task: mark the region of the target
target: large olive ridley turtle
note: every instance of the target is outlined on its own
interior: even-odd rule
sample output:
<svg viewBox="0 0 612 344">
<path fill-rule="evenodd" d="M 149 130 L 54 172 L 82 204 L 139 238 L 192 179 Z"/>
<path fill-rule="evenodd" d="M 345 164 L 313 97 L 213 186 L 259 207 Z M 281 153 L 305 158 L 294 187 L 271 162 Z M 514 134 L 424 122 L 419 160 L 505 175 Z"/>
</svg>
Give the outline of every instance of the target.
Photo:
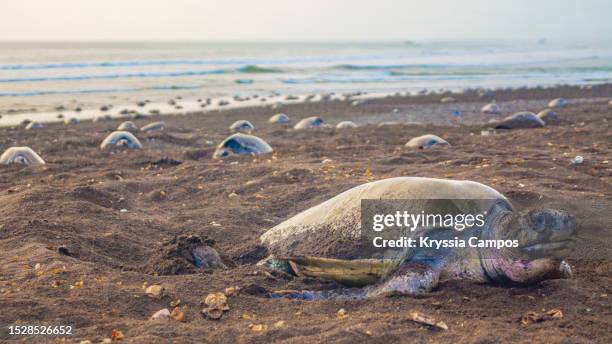
<svg viewBox="0 0 612 344">
<path fill-rule="evenodd" d="M 435 135 L 429 134 L 417 137 L 413 138 L 405 144 L 406 147 L 422 149 L 436 147 L 434 146 L 447 145 L 445 146 L 451 145 L 447 141 Z"/>
<path fill-rule="evenodd" d="M 107 148 L 120 147 L 124 147 L 132 149 L 141 149 L 142 145 L 140 141 L 131 133 L 126 131 L 114 131 L 106 137 L 103 141 L 100 146 L 103 149 Z"/>
<path fill-rule="evenodd" d="M 476 182 L 414 177 L 398 177 L 363 184 L 342 193 L 281 223 L 264 233 L 260 238 L 269 255 L 259 265 L 290 274 L 334 280 L 346 286 L 333 290 L 278 293 L 272 295 L 311 300 L 331 298 L 362 298 L 393 294 L 418 294 L 430 291 L 443 279 L 468 279 L 483 283 L 496 283 L 504 285 L 531 284 L 545 279 L 571 277 L 571 268 L 562 259 L 573 243 L 576 224 L 573 216 L 563 211 L 548 209 L 531 210 L 524 213 L 517 212 L 509 200 L 493 188 Z M 410 200 L 405 209 L 412 214 L 484 214 L 482 226 L 457 231 L 451 228 L 419 225 L 414 231 L 404 228 L 399 231 L 400 235 L 418 240 L 422 237 L 438 239 L 452 238 L 466 240 L 476 236 L 485 240 L 517 240 L 518 246 L 511 245 L 501 248 L 488 245 L 470 246 L 460 249 L 443 248 L 438 250 L 421 246 L 397 249 L 394 255 L 371 254 L 371 241 L 361 240 L 366 230 L 361 227 L 361 200 Z M 443 207 L 438 200 L 448 200 Z"/>
<path fill-rule="evenodd" d="M 237 133 L 230 136 L 220 143 L 213 156 L 213 158 L 223 158 L 231 156 L 247 154 L 255 154 L 255 155 L 271 153 L 273 150 L 269 144 L 260 138 L 255 136 L 239 133 Z"/>
<path fill-rule="evenodd" d="M 254 127 L 252 123 L 246 120 L 239 120 L 235 122 L 230 126 L 230 131 L 232 132 L 239 133 L 237 132 L 246 133 L 250 133 L 253 129 L 254 131 Z"/>
<path fill-rule="evenodd" d="M 505 118 L 499 122 L 493 122 L 495 129 L 508 129 L 531 128 L 540 128 L 545 126 L 547 124 L 535 114 L 531 112 L 523 111 L 525 112 L 519 112 Z"/>
<path fill-rule="evenodd" d="M 41 164 L 45 164 L 45 161 L 35 152 L 31 148 L 27 147 L 11 147 L 6 150 L 0 157 L 0 164 L 8 165 L 13 164 L 34 165 Z"/>
</svg>

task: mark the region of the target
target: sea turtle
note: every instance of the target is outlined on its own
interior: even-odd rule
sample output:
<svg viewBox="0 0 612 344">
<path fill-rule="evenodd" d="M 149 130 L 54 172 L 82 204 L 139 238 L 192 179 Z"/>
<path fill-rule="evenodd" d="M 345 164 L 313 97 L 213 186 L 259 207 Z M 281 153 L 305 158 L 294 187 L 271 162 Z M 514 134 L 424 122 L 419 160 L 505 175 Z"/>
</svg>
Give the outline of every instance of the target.
<svg viewBox="0 0 612 344">
<path fill-rule="evenodd" d="M 161 121 L 157 121 L 159 122 L 154 122 L 147 125 L 143 126 L 140 130 L 144 132 L 148 132 L 161 131 L 165 129 L 165 122 Z"/>
<path fill-rule="evenodd" d="M 563 98 L 557 98 L 552 100 L 551 100 L 548 105 L 549 108 L 553 108 L 564 107 L 568 104 L 567 100 Z"/>
<path fill-rule="evenodd" d="M 363 184 L 342 193 L 281 223 L 264 233 L 260 238 L 269 256 L 258 264 L 287 274 L 329 279 L 340 283 L 344 286 L 335 290 L 276 293 L 271 295 L 310 300 L 346 298 L 363 298 L 393 294 L 420 294 L 433 290 L 441 280 L 456 279 L 468 279 L 483 283 L 497 283 L 503 285 L 531 284 L 545 279 L 571 277 L 571 268 L 562 260 L 572 245 L 576 226 L 574 217 L 567 212 L 550 209 L 540 209 L 519 213 L 506 197 L 491 187 L 475 182 L 416 177 L 396 177 Z M 405 209 L 411 214 L 483 214 L 483 225 L 459 231 L 445 226 L 419 226 L 414 231 L 404 228 L 398 234 L 418 240 L 422 238 L 465 240 L 474 237 L 484 240 L 516 240 L 519 246 L 509 245 L 501 249 L 490 245 L 467 246 L 460 249 L 443 248 L 439 249 L 418 245 L 411 248 L 400 248 L 384 256 L 371 250 L 373 241 L 361 240 L 371 229 L 361 229 L 362 200 L 409 200 Z"/>
<path fill-rule="evenodd" d="M 237 133 L 230 136 L 220 143 L 213 156 L 215 159 L 228 157 L 230 156 L 246 154 L 255 154 L 255 155 L 271 153 L 273 150 L 271 146 L 259 137 L 240 133 Z"/>
<path fill-rule="evenodd" d="M 491 103 L 486 105 L 481 109 L 481 112 L 484 114 L 488 114 L 497 115 L 501 114 L 501 108 L 495 103 Z"/>
<path fill-rule="evenodd" d="M 125 121 L 118 126 L 117 130 L 122 131 L 131 131 L 131 130 L 135 131 L 139 130 L 138 128 L 133 122 L 129 121 Z"/>
<path fill-rule="evenodd" d="M 45 161 L 35 152 L 31 148 L 27 147 L 11 147 L 6 150 L 0 157 L 0 164 L 8 165 L 16 163 L 20 164 L 29 165 L 45 164 Z"/>
<path fill-rule="evenodd" d="M 337 129 L 352 128 L 357 128 L 357 124 L 351 121 L 341 121 L 343 122 L 339 122 L 336 126 Z"/>
<path fill-rule="evenodd" d="M 435 135 L 429 134 L 417 137 L 413 138 L 405 144 L 406 147 L 422 149 L 427 148 L 431 148 L 436 146 L 445 145 L 451 145 L 447 141 Z"/>
<path fill-rule="evenodd" d="M 126 147 L 132 149 L 141 149 L 142 145 L 140 141 L 131 133 L 126 131 L 114 131 L 106 137 L 103 141 L 100 146 L 101 149 L 110 148 L 117 147 L 115 146 Z"/>
<path fill-rule="evenodd" d="M 240 132 L 243 133 L 250 133 L 255 128 L 252 123 L 246 120 L 239 120 L 235 122 L 230 126 L 230 131 L 236 133 Z"/>
<path fill-rule="evenodd" d="M 456 99 L 452 97 L 443 97 L 441 100 L 442 103 L 451 103 L 456 101 Z"/>
<path fill-rule="evenodd" d="M 310 129 L 323 127 L 324 123 L 323 119 L 317 116 L 313 116 L 311 117 L 305 118 L 299 121 L 294 127 L 294 129 Z"/>
<path fill-rule="evenodd" d="M 547 124 L 536 115 L 531 112 L 523 111 L 525 112 L 519 112 L 505 118 L 499 122 L 492 122 L 495 129 L 507 129 L 530 128 L 539 128 L 543 127 Z"/>
<path fill-rule="evenodd" d="M 558 119 L 557 112 L 552 109 L 548 108 L 550 109 L 545 109 L 541 111 L 537 114 L 538 119 L 539 118 L 547 124 L 553 123 L 557 121 Z"/>
<path fill-rule="evenodd" d="M 74 125 L 79 123 L 79 119 L 72 117 L 71 118 L 67 118 L 64 120 L 64 124 L 67 125 Z"/>
<path fill-rule="evenodd" d="M 286 114 L 282 113 L 278 113 L 280 114 L 276 114 L 269 118 L 268 122 L 271 123 L 286 124 L 290 122 L 290 121 L 289 117 Z"/>
<path fill-rule="evenodd" d="M 42 123 L 34 121 L 32 122 L 31 122 L 24 128 L 27 130 L 40 129 L 44 127 Z"/>
</svg>

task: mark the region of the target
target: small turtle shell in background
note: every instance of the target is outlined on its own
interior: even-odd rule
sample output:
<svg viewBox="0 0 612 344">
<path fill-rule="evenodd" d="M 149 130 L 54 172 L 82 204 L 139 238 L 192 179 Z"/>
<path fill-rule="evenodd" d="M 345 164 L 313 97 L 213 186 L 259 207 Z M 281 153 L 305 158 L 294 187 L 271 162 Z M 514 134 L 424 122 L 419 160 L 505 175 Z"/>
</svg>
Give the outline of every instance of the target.
<svg viewBox="0 0 612 344">
<path fill-rule="evenodd" d="M 140 141 L 131 133 L 126 131 L 114 131 L 106 137 L 100 145 L 101 149 L 112 148 L 119 146 L 122 147 L 126 147 L 132 149 L 141 149 L 142 145 Z"/>
<path fill-rule="evenodd" d="M 253 154 L 257 155 L 271 153 L 273 150 L 271 146 L 261 138 L 251 135 L 236 133 L 225 139 L 218 147 L 213 156 L 213 158 L 217 159 L 231 156 L 249 154 Z"/>
<path fill-rule="evenodd" d="M 294 127 L 294 129 L 310 129 L 323 127 L 324 123 L 323 119 L 317 116 L 313 116 L 311 117 L 305 118 L 299 121 Z"/>
<path fill-rule="evenodd" d="M 235 122 L 230 126 L 230 131 L 236 133 L 250 133 L 253 129 L 254 131 L 254 127 L 252 123 L 246 120 L 239 120 Z"/>
<path fill-rule="evenodd" d="M 0 164 L 8 165 L 12 164 L 35 165 L 41 164 L 45 164 L 45 161 L 35 152 L 31 148 L 27 147 L 11 147 L 4 152 L 0 157 Z"/>
<path fill-rule="evenodd" d="M 405 144 L 406 147 L 422 149 L 435 147 L 436 146 L 444 145 L 449 146 L 450 144 L 445 140 L 435 135 L 429 134 L 417 137 L 413 138 Z"/>
</svg>

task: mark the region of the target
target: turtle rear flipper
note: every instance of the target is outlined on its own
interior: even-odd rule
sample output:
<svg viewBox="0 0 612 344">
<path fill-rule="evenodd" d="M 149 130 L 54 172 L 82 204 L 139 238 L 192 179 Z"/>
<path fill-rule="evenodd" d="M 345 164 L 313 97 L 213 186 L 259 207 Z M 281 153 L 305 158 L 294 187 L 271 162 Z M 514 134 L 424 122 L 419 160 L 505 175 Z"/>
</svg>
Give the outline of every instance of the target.
<svg viewBox="0 0 612 344">
<path fill-rule="evenodd" d="M 272 293 L 270 297 L 275 298 L 283 297 L 287 298 L 311 301 L 332 299 L 336 300 L 349 299 L 364 299 L 374 297 L 397 295 L 416 295 L 426 293 L 435 288 L 439 281 L 440 271 L 432 266 L 422 263 L 407 263 L 402 265 L 385 279 L 382 283 L 361 288 L 341 288 L 322 291 L 280 292 Z"/>
<path fill-rule="evenodd" d="M 358 259 L 352 260 L 311 257 L 301 257 L 291 258 L 287 260 L 296 275 L 301 275 L 310 277 L 321 278 L 335 281 L 347 286 L 356 287 L 360 287 L 377 283 L 380 279 L 397 266 L 398 262 L 393 260 L 367 259 Z"/>
</svg>

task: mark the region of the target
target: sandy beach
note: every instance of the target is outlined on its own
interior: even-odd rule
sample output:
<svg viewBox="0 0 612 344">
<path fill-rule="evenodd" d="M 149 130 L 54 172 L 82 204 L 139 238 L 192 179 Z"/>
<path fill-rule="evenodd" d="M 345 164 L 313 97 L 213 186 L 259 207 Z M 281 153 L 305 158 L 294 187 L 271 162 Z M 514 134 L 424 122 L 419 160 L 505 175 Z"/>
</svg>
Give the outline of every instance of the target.
<svg viewBox="0 0 612 344">
<path fill-rule="evenodd" d="M 490 101 L 476 91 L 454 94 L 455 103 L 440 103 L 445 94 L 418 96 L 393 96 L 368 100 L 355 106 L 344 100 L 240 108 L 172 116 L 152 116 L 133 120 L 138 127 L 161 119 L 167 124 L 164 132 L 135 133 L 143 145 L 143 150 L 102 151 L 100 142 L 124 120 L 84 121 L 76 125 L 47 124 L 42 129 L 26 130 L 21 126 L 0 128 L 0 147 L 31 146 L 47 163 L 41 166 L 3 166 L 0 170 L 0 325 L 0 341 L 80 343 L 84 339 L 95 343 L 110 337 L 113 330 L 122 331 L 125 343 L 299 343 L 414 342 L 455 343 L 610 343 L 612 339 L 612 227 L 612 164 L 612 110 L 609 106 L 612 84 L 603 86 L 508 89 L 496 91 L 494 97 L 503 112 L 501 116 L 482 115 L 479 109 Z M 504 193 L 519 209 L 548 206 L 567 210 L 576 216 L 579 230 L 576 250 L 568 260 L 575 274 L 572 279 L 549 280 L 527 287 L 507 287 L 448 280 L 426 296 L 380 298 L 358 301 L 299 301 L 267 297 L 274 290 L 329 289 L 337 285 L 310 278 L 273 275 L 255 263 L 265 256 L 258 239 L 266 230 L 300 212 L 364 182 L 399 176 L 417 176 L 478 181 Z M 273 146 L 273 154 L 217 160 L 211 159 L 216 147 L 229 133 L 228 126 L 240 118 L 253 122 L 255 134 Z M 521 111 L 539 112 L 555 97 L 566 97 L 570 105 L 558 110 L 559 123 L 536 129 L 499 130 L 484 136 L 481 132 L 486 121 Z M 213 243 L 228 269 L 201 271 L 180 255 L 181 247 L 193 234 Z M 266 123 L 271 114 L 285 112 L 293 121 L 318 114 L 329 124 L 351 119 L 359 128 L 294 131 L 291 127 Z M 229 309 L 220 320 L 205 319 L 200 312 L 204 296 L 236 285 L 242 290 L 228 299 Z M 75 328 L 71 336 L 9 336 L 5 324 L 71 325 Z M 452 144 L 441 149 L 415 150 L 403 146 L 410 138 L 431 132 Z M 410 311 L 418 311 L 447 323 L 448 331 L 435 330 L 408 320 Z M 186 321 L 150 321 L 151 314 L 179 303 Z M 560 308 L 563 317 L 525 325 L 519 321 L 527 312 L 543 312 Z M 143 288 L 158 283 L 166 289 L 165 296 L 157 300 L 146 296 Z M 585 158 L 581 164 L 571 164 L 576 155 Z M 338 310 L 345 309 L 349 316 L 337 317 Z M 399 122 L 395 125 L 377 126 L 388 121 Z M 453 120 L 452 111 L 462 114 Z"/>
</svg>

